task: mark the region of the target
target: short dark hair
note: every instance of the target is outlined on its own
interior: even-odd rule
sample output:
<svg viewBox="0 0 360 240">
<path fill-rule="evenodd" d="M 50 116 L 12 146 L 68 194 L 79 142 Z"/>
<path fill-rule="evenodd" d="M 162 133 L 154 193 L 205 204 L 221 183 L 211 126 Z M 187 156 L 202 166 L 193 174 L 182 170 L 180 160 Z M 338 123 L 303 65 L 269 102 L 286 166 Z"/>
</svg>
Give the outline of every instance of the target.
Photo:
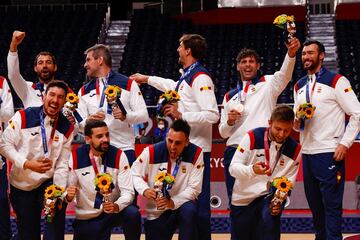
<svg viewBox="0 0 360 240">
<path fill-rule="evenodd" d="M 320 42 L 316 40 L 306 40 L 303 44 L 303 46 L 308 46 L 312 44 L 316 44 L 318 47 L 318 52 L 321 53 L 325 53 L 325 49 L 324 45 Z"/>
<path fill-rule="evenodd" d="M 109 47 L 103 44 L 95 44 L 95 45 L 87 49 L 84 53 L 85 55 L 92 51 L 93 51 L 93 57 L 96 59 L 100 58 L 98 57 L 103 57 L 106 65 L 111 68 L 112 66 L 112 59 Z"/>
<path fill-rule="evenodd" d="M 191 50 L 191 55 L 196 59 L 200 60 L 204 58 L 206 54 L 207 44 L 205 38 L 198 34 L 184 34 L 179 40 L 179 42 L 183 42 L 184 45 L 186 49 L 190 48 Z"/>
<path fill-rule="evenodd" d="M 86 124 L 84 128 L 84 132 L 85 136 L 91 137 L 92 133 L 92 129 L 95 128 L 103 127 L 107 127 L 107 125 L 103 120 L 99 120 L 91 119 L 86 121 Z"/>
<path fill-rule="evenodd" d="M 36 57 L 35 58 L 34 62 L 34 66 L 36 66 L 39 58 L 41 56 L 50 56 L 52 60 L 54 65 L 57 65 L 56 62 L 55 56 L 51 53 L 46 51 L 41 51 L 43 52 L 38 53 Z"/>
<path fill-rule="evenodd" d="M 258 54 L 255 50 L 246 48 L 242 48 L 244 49 L 241 49 L 236 58 L 236 62 L 238 63 L 243 59 L 247 57 L 253 57 L 256 61 L 258 63 L 262 62 L 261 61 L 261 60 Z"/>
<path fill-rule="evenodd" d="M 68 85 L 62 80 L 51 80 L 48 84 L 45 91 L 45 94 L 47 94 L 49 89 L 54 88 L 52 87 L 57 87 L 63 89 L 65 93 L 65 98 L 68 93 L 68 89 L 69 89 Z"/>
<path fill-rule="evenodd" d="M 177 119 L 171 124 L 170 129 L 172 129 L 176 132 L 183 132 L 187 138 L 188 138 L 190 134 L 190 130 L 191 128 L 187 121 L 181 119 Z"/>
<path fill-rule="evenodd" d="M 291 122 L 293 122 L 295 117 L 295 116 L 294 112 L 292 108 L 286 105 L 278 105 L 273 111 L 271 115 L 271 121 Z"/>
</svg>

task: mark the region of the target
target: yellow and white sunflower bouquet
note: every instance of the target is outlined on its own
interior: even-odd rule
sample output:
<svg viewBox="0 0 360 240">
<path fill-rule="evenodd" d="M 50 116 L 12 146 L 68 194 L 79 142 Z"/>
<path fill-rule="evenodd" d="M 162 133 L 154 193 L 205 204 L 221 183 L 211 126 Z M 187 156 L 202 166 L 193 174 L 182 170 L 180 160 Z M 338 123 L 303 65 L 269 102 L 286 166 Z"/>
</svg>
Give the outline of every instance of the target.
<svg viewBox="0 0 360 240">
<path fill-rule="evenodd" d="M 286 35 L 286 31 L 288 32 L 287 39 L 287 41 L 292 38 L 293 38 L 296 32 L 296 28 L 294 16 L 292 15 L 281 14 L 274 19 L 273 24 L 278 27 L 284 30 L 284 35 Z"/>
<path fill-rule="evenodd" d="M 270 213 L 273 215 L 277 215 L 281 212 L 274 212 L 273 209 L 276 206 L 281 206 L 282 204 L 287 198 L 293 188 L 293 184 L 287 177 L 283 176 L 282 177 L 278 177 L 274 178 L 271 184 L 271 185 L 274 190 L 274 196 L 270 203 Z"/>
<path fill-rule="evenodd" d="M 65 106 L 69 108 L 70 110 L 74 111 L 78 106 L 79 100 L 78 96 L 74 93 L 68 93 L 66 97 L 66 101 Z"/>
<path fill-rule="evenodd" d="M 112 104 L 116 102 L 116 99 L 120 97 L 122 89 L 118 86 L 114 85 L 108 85 L 104 92 L 105 95 L 108 102 L 108 103 Z"/>
<path fill-rule="evenodd" d="M 309 119 L 313 118 L 315 111 L 316 107 L 311 103 L 304 103 L 300 105 L 299 105 L 297 110 L 296 113 L 296 117 L 303 120 L 308 119 Z"/>
<path fill-rule="evenodd" d="M 114 185 L 112 180 L 112 176 L 108 173 L 98 173 L 95 178 L 94 181 L 95 186 L 95 190 L 100 192 L 104 197 L 104 200 L 107 201 L 106 197 L 108 197 L 114 188 Z"/>
<path fill-rule="evenodd" d="M 77 111 L 79 100 L 78 96 L 74 93 L 68 93 L 66 97 L 66 103 L 64 104 L 63 113 L 66 117 L 71 116 L 69 115 L 74 115 L 75 119 L 79 122 L 80 122 L 83 120 L 79 113 Z"/>
<path fill-rule="evenodd" d="M 175 105 L 176 104 L 180 101 L 180 97 L 177 91 L 173 90 L 166 90 L 159 98 L 159 100 L 157 106 L 157 114 L 158 118 L 162 118 L 164 117 L 163 113 L 163 109 L 167 104 L 171 104 Z"/>
<path fill-rule="evenodd" d="M 164 172 L 159 172 L 155 177 L 154 189 L 155 189 L 157 198 L 165 197 L 170 198 L 170 196 L 168 192 L 168 190 L 170 190 L 175 182 L 175 178 L 171 174 Z"/>
<path fill-rule="evenodd" d="M 278 16 L 274 19 L 273 24 L 278 27 L 284 29 L 285 29 L 287 21 L 288 22 L 294 22 L 295 20 L 294 21 L 294 17 L 293 15 L 289 16 L 285 14 L 282 14 Z"/>
<path fill-rule="evenodd" d="M 108 103 L 109 104 L 108 111 L 106 111 L 110 114 L 112 113 L 113 109 L 118 108 L 125 116 L 127 113 L 127 112 L 120 99 L 122 91 L 122 90 L 119 86 L 115 85 L 108 85 L 104 92 L 105 95 Z"/>
<path fill-rule="evenodd" d="M 64 192 L 65 192 L 64 188 L 61 187 L 54 184 L 52 184 L 45 189 L 44 196 L 44 210 L 45 218 L 47 222 L 52 222 L 53 219 L 57 211 L 61 210 L 62 208 L 62 203 L 65 196 Z"/>
</svg>

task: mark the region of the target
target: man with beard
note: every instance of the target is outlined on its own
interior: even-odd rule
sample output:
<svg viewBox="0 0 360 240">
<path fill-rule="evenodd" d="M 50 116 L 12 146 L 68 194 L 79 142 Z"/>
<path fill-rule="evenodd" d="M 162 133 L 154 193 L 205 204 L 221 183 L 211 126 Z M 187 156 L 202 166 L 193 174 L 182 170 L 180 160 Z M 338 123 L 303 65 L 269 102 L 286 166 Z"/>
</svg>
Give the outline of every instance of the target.
<svg viewBox="0 0 360 240">
<path fill-rule="evenodd" d="M 358 100 L 352 89 L 348 79 L 342 75 L 331 72 L 322 66 L 325 56 L 325 49 L 322 43 L 315 41 L 305 41 L 302 53 L 302 61 L 304 69 L 307 71 L 307 75 L 300 79 L 294 86 L 294 109 L 297 113 L 296 128 L 300 130 L 300 142 L 302 145 L 303 167 L 305 193 L 313 215 L 314 225 L 316 232 L 316 239 L 325 239 L 329 240 L 342 239 L 341 229 L 342 217 L 342 202 L 344 190 L 345 176 L 345 155 L 352 144 L 359 131 L 360 105 Z M 300 106 L 304 106 L 304 104 L 311 104 L 316 107 L 306 111 L 307 117 L 302 117 Z M 345 120 L 345 114 L 351 116 L 346 127 Z"/>
<path fill-rule="evenodd" d="M 198 199 L 199 214 L 197 223 L 199 234 L 199 239 L 207 240 L 211 239 L 210 210 L 210 156 L 212 141 L 212 125 L 218 121 L 219 115 L 217 104 L 214 91 L 214 85 L 208 71 L 202 66 L 200 62 L 205 56 L 207 46 L 205 38 L 197 34 L 184 34 L 179 40 L 179 46 L 177 50 L 179 57 L 179 63 L 183 68 L 183 74 L 177 82 L 172 80 L 154 76 L 148 76 L 137 73 L 129 77 L 140 83 L 146 83 L 164 92 L 171 89 L 177 91 L 180 97 L 179 105 L 168 104 L 163 108 L 164 115 L 176 119 L 182 119 L 187 121 L 192 129 L 190 136 L 190 141 L 201 147 L 204 152 L 204 161 L 205 167 L 203 176 L 202 191 Z"/>
<path fill-rule="evenodd" d="M 70 176 L 70 186 L 67 190 L 67 201 L 72 201 L 76 194 L 77 202 L 76 200 L 75 211 L 76 217 L 74 225 L 74 239 L 81 240 L 87 240 L 110 239 L 111 233 L 111 229 L 118 225 L 123 227 L 126 240 L 139 240 L 141 233 L 141 217 L 137 208 L 131 204 L 134 197 L 133 183 L 128 160 L 124 152 L 110 144 L 110 139 L 109 130 L 105 122 L 100 120 L 88 120 L 84 129 L 87 144 L 80 147 L 73 151 L 69 162 Z M 112 180 L 112 186 L 106 197 L 96 190 L 94 184 L 95 175 L 103 173 L 111 174 Z"/>
<path fill-rule="evenodd" d="M 68 88 L 63 81 L 54 80 L 49 83 L 44 95 L 44 104 L 37 107 L 31 107 L 17 112 L 9 122 L 9 124 L 3 133 L 0 145 L 0 153 L 13 163 L 10 175 L 10 201 L 17 215 L 18 239 L 40 239 L 40 227 L 41 213 L 43 208 L 44 194 L 45 189 L 53 182 L 58 185 L 66 186 L 67 176 L 62 176 L 57 173 L 62 168 L 68 169 L 67 160 L 70 154 L 71 142 L 73 138 L 73 126 L 60 112 L 64 104 Z"/>
<path fill-rule="evenodd" d="M 241 140 L 249 130 L 259 127 L 267 127 L 269 118 L 273 109 L 275 108 L 277 99 L 291 79 L 296 59 L 296 53 L 301 45 L 297 38 L 292 38 L 286 46 L 288 50 L 280 70 L 276 72 L 272 75 L 258 76 L 258 72 L 260 68 L 260 58 L 255 50 L 245 48 L 240 51 L 236 59 L 237 63 L 237 69 L 240 75 L 240 79 L 235 89 L 231 89 L 224 97 L 223 104 L 224 107 L 221 112 L 221 117 L 219 126 L 219 133 L 224 138 L 228 138 L 226 143 L 227 147 L 224 153 L 224 171 L 225 179 L 229 201 L 231 204 L 231 199 L 232 191 L 235 179 L 229 173 L 229 167 L 237 146 Z"/>
<path fill-rule="evenodd" d="M 36 57 L 34 63 L 34 70 L 38 76 L 38 82 L 34 83 L 25 81 L 25 80 L 20 73 L 19 61 L 18 52 L 18 45 L 21 44 L 25 37 L 25 32 L 18 31 L 14 31 L 13 34 L 7 59 L 8 73 L 8 77 L 16 93 L 21 100 L 25 108 L 39 106 L 43 104 L 42 98 L 47 85 L 52 79 L 53 81 L 57 68 L 56 61 L 54 55 L 49 52 L 40 52 Z"/>
<path fill-rule="evenodd" d="M 196 240 L 197 230 L 196 224 L 198 207 L 195 202 L 201 190 L 204 166 L 202 152 L 201 148 L 189 142 L 190 127 L 186 121 L 180 119 L 173 122 L 166 137 L 166 140 L 150 146 L 144 149 L 132 166 L 131 171 L 133 177 L 135 189 L 142 195 L 148 199 L 146 208 L 147 214 L 147 219 L 145 223 L 146 240 L 171 240 L 174 233 L 177 227 L 179 228 L 179 239 L 186 240 Z M 173 178 L 173 183 L 166 186 L 164 182 L 166 174 L 169 179 Z M 162 190 L 162 194 L 158 191 Z"/>
<path fill-rule="evenodd" d="M 109 48 L 101 44 L 96 44 L 85 51 L 86 59 L 84 66 L 87 72 L 87 76 L 95 79 L 82 87 L 78 94 L 80 100 L 78 109 L 84 120 L 81 124 L 85 124 L 86 120 L 96 119 L 105 121 L 109 127 L 111 140 L 112 144 L 124 151 L 131 166 L 135 159 L 135 138 L 132 126 L 136 124 L 146 122 L 149 118 L 145 102 L 138 86 L 135 81 L 130 80 L 127 76 L 117 73 L 111 70 L 112 64 L 112 60 Z M 121 90 L 119 101 L 123 107 L 122 111 L 119 106 L 114 107 L 106 100 L 105 93 L 105 89 L 109 86 L 118 86 Z"/>
<path fill-rule="evenodd" d="M 295 140 L 289 137 L 292 131 L 294 119 L 294 112 L 289 106 L 279 106 L 274 109 L 268 122 L 270 127 L 263 127 L 252 129 L 244 137 L 238 146 L 230 165 L 229 170 L 230 174 L 236 179 L 233 191 L 230 218 L 231 216 L 231 239 L 254 240 L 280 240 L 280 218 L 282 209 L 286 202 L 277 202 L 272 205 L 270 203 L 274 195 L 274 189 L 270 189 L 268 183 L 277 177 L 286 177 L 293 184 L 295 183 L 301 157 L 300 151 L 301 147 Z M 285 192 L 289 190 L 286 185 L 282 187 Z M 287 194 L 281 198 L 285 199 Z"/>
<path fill-rule="evenodd" d="M 34 63 L 34 70 L 38 76 L 38 80 L 36 83 L 29 81 L 25 81 L 25 80 L 20 73 L 18 51 L 18 46 L 21 44 L 25 37 L 25 32 L 15 31 L 14 30 L 7 59 L 8 75 L 10 81 L 16 93 L 22 101 L 24 108 L 33 107 L 37 107 L 43 105 L 43 101 L 44 93 L 50 81 L 54 80 L 55 75 L 57 68 L 55 57 L 51 52 L 40 52 L 36 57 Z M 64 239 L 65 223 L 66 205 L 65 203 L 60 214 L 58 214 L 52 225 L 48 225 L 45 234 L 47 240 L 51 240 L 54 236 L 58 240 Z M 71 123 L 75 125 L 74 135 L 76 135 L 78 131 L 78 126 L 73 115 L 70 114 L 65 116 Z M 69 86 L 67 92 L 73 92 Z"/>
</svg>

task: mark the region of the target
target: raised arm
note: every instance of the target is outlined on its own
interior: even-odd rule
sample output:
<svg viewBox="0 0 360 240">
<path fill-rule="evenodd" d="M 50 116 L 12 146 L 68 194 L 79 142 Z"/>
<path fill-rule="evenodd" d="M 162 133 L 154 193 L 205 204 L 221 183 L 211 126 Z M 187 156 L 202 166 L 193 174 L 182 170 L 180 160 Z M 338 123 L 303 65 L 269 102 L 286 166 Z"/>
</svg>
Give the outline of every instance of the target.
<svg viewBox="0 0 360 240">
<path fill-rule="evenodd" d="M 8 78 L 17 94 L 22 101 L 26 100 L 29 86 L 27 84 L 25 80 L 20 73 L 19 61 L 18 52 L 18 45 L 20 45 L 25 37 L 25 32 L 18 31 L 14 31 L 13 33 L 12 40 L 10 44 L 10 47 L 9 52 L 7 58 Z"/>
</svg>

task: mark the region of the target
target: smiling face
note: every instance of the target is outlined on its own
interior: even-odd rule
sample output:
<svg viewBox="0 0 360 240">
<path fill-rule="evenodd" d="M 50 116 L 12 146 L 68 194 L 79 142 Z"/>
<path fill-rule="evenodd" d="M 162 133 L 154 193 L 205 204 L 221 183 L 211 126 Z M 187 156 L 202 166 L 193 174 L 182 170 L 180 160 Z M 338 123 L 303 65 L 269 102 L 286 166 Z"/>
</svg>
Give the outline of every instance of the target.
<svg viewBox="0 0 360 240">
<path fill-rule="evenodd" d="M 36 64 L 34 67 L 34 71 L 37 73 L 39 80 L 40 80 L 44 83 L 48 83 L 49 81 L 54 79 L 55 74 L 57 70 L 57 66 L 50 55 L 39 55 L 37 59 Z"/>
<path fill-rule="evenodd" d="M 257 62 L 254 56 L 248 56 L 241 59 L 240 60 L 237 64 L 237 70 L 239 71 L 241 78 L 242 81 L 250 81 L 256 77 L 257 76 L 257 72 L 260 68 L 260 63 Z"/>
<path fill-rule="evenodd" d="M 315 44 L 309 44 L 311 45 L 304 46 L 302 52 L 302 60 L 303 68 L 308 71 L 308 73 L 312 74 L 317 72 L 320 70 L 322 63 L 324 59 L 324 53 L 319 53 L 319 50 L 317 45 Z"/>
<path fill-rule="evenodd" d="M 169 156 L 171 160 L 175 160 L 180 156 L 184 149 L 189 143 L 189 139 L 186 136 L 184 132 L 180 131 L 176 132 L 174 129 L 170 128 L 166 138 L 166 143 L 169 154 Z"/>
<path fill-rule="evenodd" d="M 270 134 L 271 139 L 277 142 L 278 143 L 283 143 L 287 137 L 289 137 L 291 133 L 293 126 L 293 121 L 288 121 L 290 122 L 276 120 L 274 121 L 269 120 L 269 124 Z"/>
<path fill-rule="evenodd" d="M 89 144 L 94 154 L 97 155 L 104 153 L 108 150 L 110 142 L 110 140 L 109 131 L 107 126 L 104 126 L 100 127 L 92 128 L 92 133 L 90 136 L 86 136 L 86 140 Z"/>
<path fill-rule="evenodd" d="M 47 88 L 47 92 L 43 99 L 44 103 L 44 110 L 46 115 L 52 118 L 55 118 L 61 110 L 65 103 L 66 95 L 65 90 L 59 87 L 54 86 L 48 89 Z"/>
</svg>

